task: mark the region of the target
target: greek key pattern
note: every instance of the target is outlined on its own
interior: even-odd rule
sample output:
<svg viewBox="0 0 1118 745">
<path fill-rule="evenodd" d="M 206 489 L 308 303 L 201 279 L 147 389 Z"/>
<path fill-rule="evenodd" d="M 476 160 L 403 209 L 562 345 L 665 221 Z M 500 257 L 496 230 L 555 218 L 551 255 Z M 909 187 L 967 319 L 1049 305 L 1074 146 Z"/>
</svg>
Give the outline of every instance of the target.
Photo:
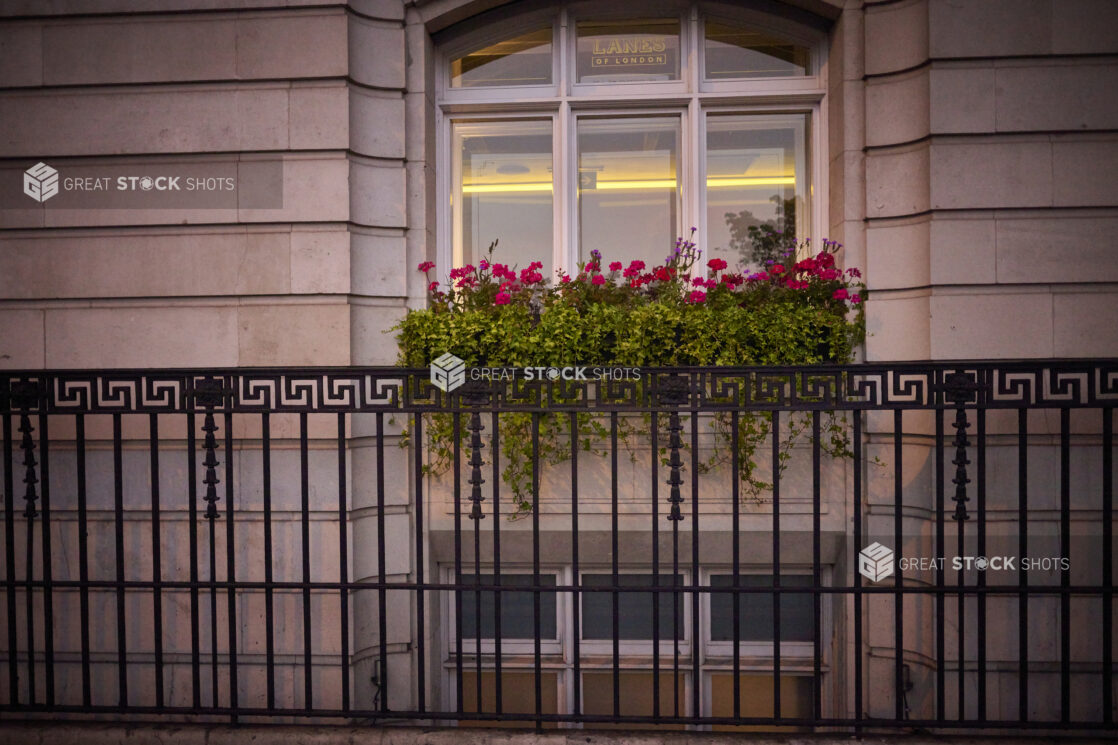
<svg viewBox="0 0 1118 745">
<path fill-rule="evenodd" d="M 975 408 L 1098 408 L 1118 405 L 1118 359 L 992 363 L 908 363 L 802 367 L 644 368 L 639 379 L 605 380 L 526 380 L 518 377 L 506 382 L 470 381 L 447 393 L 432 384 L 429 370 L 388 367 L 194 370 L 0 371 L 0 412 L 45 414 L 230 412 L 239 413 L 300 413 L 415 412 L 480 409 L 489 411 L 820 410 Z"/>
</svg>

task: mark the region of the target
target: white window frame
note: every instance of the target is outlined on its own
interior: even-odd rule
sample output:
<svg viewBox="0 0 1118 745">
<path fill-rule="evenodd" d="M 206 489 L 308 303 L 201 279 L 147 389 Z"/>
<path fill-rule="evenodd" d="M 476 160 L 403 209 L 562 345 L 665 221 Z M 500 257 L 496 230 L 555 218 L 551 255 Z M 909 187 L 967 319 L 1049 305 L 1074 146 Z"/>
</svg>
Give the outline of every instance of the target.
<svg viewBox="0 0 1118 745">
<path fill-rule="evenodd" d="M 691 224 L 699 228 L 695 238 L 700 247 L 707 245 L 706 190 L 702 186 L 706 168 L 706 117 L 712 114 L 807 114 L 806 178 L 810 212 L 808 235 L 817 246 L 825 236 L 828 225 L 827 160 L 825 156 L 827 124 L 825 34 L 787 19 L 729 5 L 658 0 L 652 4 L 631 5 L 573 2 L 550 8 L 536 8 L 502 19 L 500 23 L 474 24 L 475 28 L 440 43 L 436 53 L 437 105 L 435 109 L 437 160 L 449 166 L 436 169 L 436 264 L 444 282 L 453 263 L 453 234 L 451 208 L 451 125 L 454 120 L 495 121 L 536 118 L 553 121 L 553 268 L 571 271 L 579 259 L 577 185 L 577 119 L 582 116 L 679 114 L 681 118 L 681 205 L 679 231 L 685 234 Z M 666 16 L 680 17 L 680 81 L 602 83 L 575 83 L 576 30 L 578 18 L 606 19 Z M 707 17 L 740 22 L 810 48 L 807 76 L 705 81 L 704 24 Z M 552 85 L 462 88 L 450 89 L 450 62 L 456 55 L 551 23 L 553 30 L 553 80 Z"/>
</svg>

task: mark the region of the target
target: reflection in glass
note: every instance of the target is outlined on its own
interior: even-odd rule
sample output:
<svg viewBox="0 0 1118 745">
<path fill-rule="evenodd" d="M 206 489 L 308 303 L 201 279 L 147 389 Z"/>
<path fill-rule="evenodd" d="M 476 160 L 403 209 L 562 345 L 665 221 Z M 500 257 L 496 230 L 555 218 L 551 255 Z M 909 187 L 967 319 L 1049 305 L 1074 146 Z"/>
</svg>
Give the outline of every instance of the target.
<svg viewBox="0 0 1118 745">
<path fill-rule="evenodd" d="M 675 19 L 658 20 L 606 21 L 580 21 L 577 26 L 577 82 L 584 83 L 679 80 L 679 21 Z"/>
<path fill-rule="evenodd" d="M 534 639 L 534 593 L 530 591 L 507 591 L 501 590 L 501 635 L 503 639 Z M 496 591 L 463 591 L 462 595 L 462 631 L 464 640 L 476 639 L 478 635 L 476 602 L 480 593 L 481 639 L 494 639 L 496 634 Z M 541 620 L 540 634 L 542 639 L 556 639 L 556 595 L 552 592 L 540 592 Z M 507 587 L 532 586 L 532 574 L 502 574 L 500 584 Z M 555 575 L 542 575 L 539 583 L 543 586 L 555 586 Z M 495 575 L 481 574 L 481 585 L 496 585 Z M 472 574 L 463 574 L 461 581 L 463 585 L 475 584 L 476 576 Z"/>
<path fill-rule="evenodd" d="M 809 592 L 795 593 L 783 592 L 780 601 L 781 643 L 813 640 L 814 620 L 813 595 Z M 741 641 L 773 641 L 773 597 L 769 594 L 744 593 L 739 596 L 739 631 Z M 711 640 L 716 641 L 733 641 L 733 599 L 730 593 L 711 593 L 710 607 L 711 619 Z M 739 587 L 772 587 L 774 578 L 770 575 L 739 575 Z M 804 575 L 781 575 L 781 587 L 812 587 L 812 577 Z M 733 587 L 733 575 L 714 575 L 710 580 L 713 587 Z"/>
<path fill-rule="evenodd" d="M 773 716 L 775 707 L 774 675 L 753 673 L 739 675 L 739 711 L 742 718 L 765 718 Z M 786 718 L 807 718 L 811 716 L 813 699 L 811 678 L 806 676 L 780 675 L 780 716 Z M 734 689 L 732 674 L 716 673 L 711 676 L 711 717 L 734 717 L 733 699 Z M 789 727 L 714 725 L 713 731 L 804 731 L 799 728 Z"/>
<path fill-rule="evenodd" d="M 791 115 L 729 116 L 709 116 L 707 120 L 707 205 L 706 210 L 708 255 L 725 259 L 732 266 L 741 264 L 758 269 L 770 260 L 780 260 L 783 254 L 808 236 L 808 189 L 806 169 L 806 114 Z"/>
<path fill-rule="evenodd" d="M 679 232 L 678 218 L 680 207 L 679 162 L 680 120 L 675 117 L 620 119 L 582 119 L 578 123 L 579 212 L 580 252 L 585 261 L 594 249 L 602 251 L 608 261 L 620 261 L 626 264 L 635 259 L 659 263 L 669 252 Z"/>
<path fill-rule="evenodd" d="M 501 698 L 500 711 L 505 714 L 535 714 L 535 671 L 509 671 L 507 667 L 501 674 Z M 478 709 L 478 694 L 477 675 L 471 672 L 462 676 L 462 695 L 463 711 L 471 713 L 497 712 L 497 677 L 494 671 L 483 671 L 481 678 L 481 707 Z M 558 692 L 558 674 L 544 671 L 540 678 L 542 703 L 541 714 L 557 714 Z M 520 728 L 525 726 L 523 721 L 511 720 L 458 720 L 458 727 Z M 558 727 L 558 722 L 544 722 L 539 726 L 550 729 Z"/>
<path fill-rule="evenodd" d="M 808 65 L 808 48 L 778 39 L 768 34 L 735 24 L 707 20 L 705 27 L 705 58 L 706 78 L 710 80 L 729 79 L 805 76 Z"/>
<path fill-rule="evenodd" d="M 552 80 L 552 29 L 548 27 L 507 39 L 466 54 L 451 61 L 450 76 L 452 88 L 461 88 L 495 86 L 551 84 Z"/>
<path fill-rule="evenodd" d="M 618 632 L 620 640 L 653 640 L 653 592 L 618 592 Z M 584 594 L 582 602 L 582 637 L 588 640 L 611 640 L 613 636 L 612 624 L 614 612 L 612 592 L 591 592 Z M 685 602 L 682 593 L 678 604 L 673 604 L 673 593 L 658 593 L 660 597 L 659 604 L 659 632 L 661 640 L 671 640 L 677 629 L 682 633 L 682 612 Z M 651 586 L 655 577 L 650 574 L 619 574 L 618 584 L 624 586 Z M 612 587 L 612 574 L 588 574 L 583 576 L 583 585 L 587 587 Z M 672 574 L 660 574 L 660 586 L 672 586 Z M 676 575 L 676 584 L 682 587 L 682 576 Z"/>
<path fill-rule="evenodd" d="M 620 672 L 618 679 L 620 716 L 653 716 L 653 697 L 656 691 L 652 671 Z M 587 672 L 582 674 L 582 712 L 588 715 L 613 716 L 614 686 L 614 673 L 610 672 Z M 686 675 L 662 671 L 659 675 L 659 708 L 661 713 L 670 716 L 674 714 L 675 701 L 679 702 L 681 715 L 687 714 Z M 683 730 L 685 725 L 670 725 L 662 723 L 639 725 L 628 723 L 615 724 L 595 723 L 593 727 L 601 729 L 634 729 Z"/>
<path fill-rule="evenodd" d="M 542 272 L 546 278 L 552 275 L 553 215 L 552 126 L 550 121 L 505 121 L 501 122 L 458 122 L 453 127 L 452 201 L 453 265 L 477 264 L 493 241 L 500 239 L 493 260 L 523 268 L 535 259 L 543 262 Z"/>
</svg>

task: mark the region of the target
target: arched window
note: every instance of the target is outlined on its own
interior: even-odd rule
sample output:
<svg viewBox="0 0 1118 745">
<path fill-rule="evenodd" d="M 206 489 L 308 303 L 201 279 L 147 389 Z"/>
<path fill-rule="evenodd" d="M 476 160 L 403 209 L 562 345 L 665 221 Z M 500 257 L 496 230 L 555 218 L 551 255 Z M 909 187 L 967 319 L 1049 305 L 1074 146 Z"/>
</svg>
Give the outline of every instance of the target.
<svg viewBox="0 0 1118 745">
<path fill-rule="evenodd" d="M 476 262 L 498 238 L 497 260 L 522 265 L 540 259 L 548 273 L 573 267 L 597 248 L 610 260 L 661 262 L 676 237 L 697 228 L 696 238 L 705 255 L 754 266 L 774 251 L 823 233 L 822 158 L 817 155 L 822 122 L 824 34 L 818 27 L 737 7 L 701 3 L 605 4 L 599 2 L 565 4 L 521 12 L 505 7 L 443 32 L 438 39 L 439 225 L 440 267 Z"/>
</svg>

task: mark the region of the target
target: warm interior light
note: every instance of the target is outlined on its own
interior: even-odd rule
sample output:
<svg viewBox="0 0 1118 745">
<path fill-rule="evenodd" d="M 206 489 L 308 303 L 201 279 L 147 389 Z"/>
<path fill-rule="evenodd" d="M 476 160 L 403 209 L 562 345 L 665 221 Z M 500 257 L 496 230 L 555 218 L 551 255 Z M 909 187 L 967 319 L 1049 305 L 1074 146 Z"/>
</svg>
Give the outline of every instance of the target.
<svg viewBox="0 0 1118 745">
<path fill-rule="evenodd" d="M 549 182 L 524 182 L 522 183 L 484 183 L 464 184 L 462 190 L 464 194 L 537 192 L 552 192 L 553 185 Z M 712 188 L 731 187 L 795 186 L 795 176 L 787 177 L 712 177 L 707 180 L 707 186 Z M 586 191 L 601 190 L 624 190 L 669 189 L 676 187 L 676 181 L 672 179 L 648 179 L 636 180 L 597 181 L 595 188 Z"/>
</svg>

